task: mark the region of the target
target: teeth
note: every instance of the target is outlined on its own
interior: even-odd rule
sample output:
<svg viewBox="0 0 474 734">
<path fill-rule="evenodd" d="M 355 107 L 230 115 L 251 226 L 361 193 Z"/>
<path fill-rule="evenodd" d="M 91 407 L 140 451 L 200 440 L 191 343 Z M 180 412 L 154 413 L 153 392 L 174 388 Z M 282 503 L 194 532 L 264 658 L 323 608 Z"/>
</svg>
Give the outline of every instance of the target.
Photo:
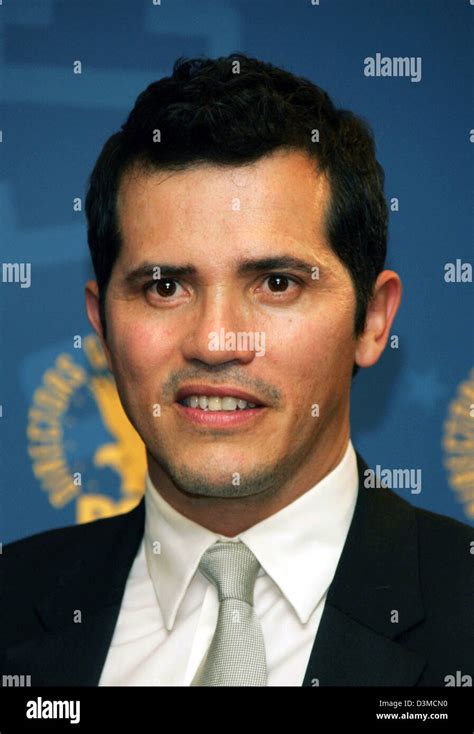
<svg viewBox="0 0 474 734">
<path fill-rule="evenodd" d="M 194 408 L 199 408 L 206 411 L 216 412 L 221 411 L 234 411 L 238 409 L 242 410 L 256 407 L 256 404 L 230 396 L 221 397 L 213 396 L 192 395 L 187 397 L 182 401 L 186 406 Z"/>
<path fill-rule="evenodd" d="M 208 406 L 209 411 L 220 411 L 222 402 L 220 398 L 218 397 L 213 396 L 208 399 Z"/>
<path fill-rule="evenodd" d="M 237 404 L 238 402 L 236 398 L 230 397 L 225 397 L 220 400 L 221 404 L 221 409 L 224 410 L 234 410 L 237 408 Z"/>
</svg>

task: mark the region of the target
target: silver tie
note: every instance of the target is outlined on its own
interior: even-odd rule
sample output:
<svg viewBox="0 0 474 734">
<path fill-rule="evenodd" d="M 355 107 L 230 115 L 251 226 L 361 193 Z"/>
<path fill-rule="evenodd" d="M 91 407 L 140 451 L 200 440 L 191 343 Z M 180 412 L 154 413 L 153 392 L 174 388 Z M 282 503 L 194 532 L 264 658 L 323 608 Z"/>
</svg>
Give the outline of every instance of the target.
<svg viewBox="0 0 474 734">
<path fill-rule="evenodd" d="M 218 541 L 203 554 L 199 567 L 200 571 L 216 586 L 220 605 L 216 630 L 207 654 L 195 676 L 191 686 L 266 686 L 267 676 L 264 641 L 260 622 L 253 608 L 253 599 L 254 587 L 260 564 L 249 548 L 243 542 L 222 542 Z"/>
</svg>

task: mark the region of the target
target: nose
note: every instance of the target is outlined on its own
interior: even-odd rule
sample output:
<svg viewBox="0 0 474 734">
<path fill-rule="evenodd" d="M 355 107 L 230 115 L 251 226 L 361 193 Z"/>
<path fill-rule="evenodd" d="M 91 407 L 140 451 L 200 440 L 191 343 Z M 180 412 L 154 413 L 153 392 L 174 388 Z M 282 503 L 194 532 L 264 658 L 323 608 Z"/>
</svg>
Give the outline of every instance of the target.
<svg viewBox="0 0 474 734">
<path fill-rule="evenodd" d="M 183 343 L 183 356 L 188 360 L 198 360 L 209 365 L 215 366 L 230 362 L 244 364 L 250 363 L 256 357 L 256 351 L 252 316 L 249 305 L 243 303 L 240 295 L 231 292 L 230 286 L 220 288 L 209 288 L 197 307 L 196 318 Z"/>
</svg>

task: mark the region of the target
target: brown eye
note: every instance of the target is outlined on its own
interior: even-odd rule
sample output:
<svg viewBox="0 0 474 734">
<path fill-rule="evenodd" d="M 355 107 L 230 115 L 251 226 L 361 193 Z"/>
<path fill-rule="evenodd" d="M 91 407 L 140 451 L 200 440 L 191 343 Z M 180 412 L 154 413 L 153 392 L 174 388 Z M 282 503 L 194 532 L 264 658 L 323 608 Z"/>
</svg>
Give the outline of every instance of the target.
<svg viewBox="0 0 474 734">
<path fill-rule="evenodd" d="M 273 275 L 268 277 L 268 283 L 269 289 L 273 292 L 282 292 L 286 291 L 289 285 L 289 278 L 285 276 L 277 275 Z"/>
<path fill-rule="evenodd" d="M 176 280 L 175 282 L 173 279 L 167 279 L 163 279 L 157 280 L 155 284 L 156 294 L 162 297 L 169 297 L 175 295 L 177 288 Z"/>
</svg>

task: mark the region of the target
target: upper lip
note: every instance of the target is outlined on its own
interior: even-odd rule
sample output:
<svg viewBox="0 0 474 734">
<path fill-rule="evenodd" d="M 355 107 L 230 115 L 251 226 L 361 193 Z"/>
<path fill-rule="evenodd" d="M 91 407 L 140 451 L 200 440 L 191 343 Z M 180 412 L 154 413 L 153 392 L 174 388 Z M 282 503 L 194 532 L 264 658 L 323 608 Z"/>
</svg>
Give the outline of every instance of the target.
<svg viewBox="0 0 474 734">
<path fill-rule="evenodd" d="M 193 395 L 214 396 L 220 397 L 231 396 L 253 403 L 258 406 L 263 406 L 264 404 L 257 396 L 237 388 L 230 386 L 219 386 L 219 387 L 201 384 L 191 384 L 180 388 L 177 393 L 176 401 L 179 401 Z"/>
</svg>

